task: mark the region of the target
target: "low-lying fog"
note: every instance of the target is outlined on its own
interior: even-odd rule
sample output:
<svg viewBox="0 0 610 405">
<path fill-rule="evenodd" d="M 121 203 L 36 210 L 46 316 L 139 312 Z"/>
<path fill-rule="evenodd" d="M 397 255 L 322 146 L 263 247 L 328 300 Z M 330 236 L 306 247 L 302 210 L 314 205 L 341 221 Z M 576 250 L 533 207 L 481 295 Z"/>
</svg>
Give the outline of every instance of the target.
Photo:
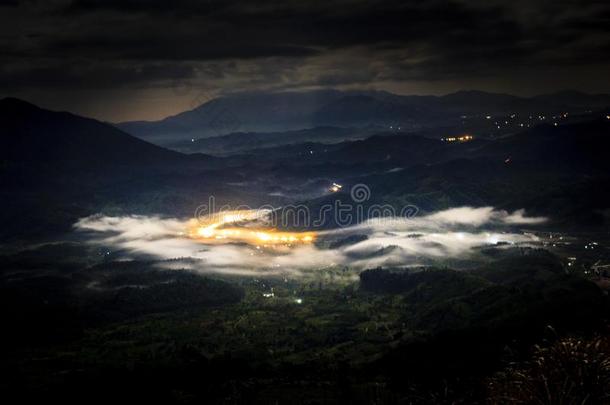
<svg viewBox="0 0 610 405">
<path fill-rule="evenodd" d="M 311 243 L 280 243 L 272 245 L 228 238 L 209 240 L 193 237 L 191 229 L 193 221 L 153 216 L 134 216 L 112 217 L 99 215 L 83 218 L 74 225 L 90 242 L 111 249 L 119 259 L 126 260 L 143 257 L 159 260 L 158 265 L 169 268 L 184 268 L 204 272 L 240 275 L 275 275 L 288 274 L 296 276 L 320 269 L 346 266 L 356 271 L 379 266 L 415 266 L 446 259 L 468 259 L 477 254 L 477 248 L 485 246 L 527 245 L 538 241 L 535 235 L 516 231 L 518 225 L 530 226 L 545 222 L 546 218 L 526 216 L 523 210 L 510 213 L 489 207 L 460 207 L 412 218 L 383 218 L 371 220 L 349 227 L 318 232 Z"/>
</svg>

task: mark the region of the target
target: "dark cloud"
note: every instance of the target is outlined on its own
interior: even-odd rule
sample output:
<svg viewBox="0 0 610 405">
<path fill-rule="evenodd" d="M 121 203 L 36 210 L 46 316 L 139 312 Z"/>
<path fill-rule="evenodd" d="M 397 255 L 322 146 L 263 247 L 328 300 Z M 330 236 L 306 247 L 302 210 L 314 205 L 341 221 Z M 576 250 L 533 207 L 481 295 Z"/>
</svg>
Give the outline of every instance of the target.
<svg viewBox="0 0 610 405">
<path fill-rule="evenodd" d="M 259 1 L 243 0 L 175 0 L 170 2 L 157 0 L 32 0 L 12 1 L 0 0 L 3 12 L 0 16 L 0 79 L 10 91 L 25 94 L 32 89 L 94 90 L 100 87 L 139 88 L 161 89 L 176 78 L 188 79 L 217 92 L 259 88 L 275 89 L 323 86 L 361 86 L 403 89 L 406 84 L 424 91 L 427 84 L 432 92 L 457 90 L 483 78 L 493 84 L 511 83 L 505 91 L 518 93 L 547 90 L 548 83 L 533 89 L 519 80 L 524 76 L 536 76 L 551 69 L 558 76 L 578 78 L 570 82 L 557 83 L 557 88 L 578 87 L 587 91 L 606 77 L 592 77 L 590 72 L 602 72 L 610 63 L 610 4 L 604 1 L 529 1 L 469 0 L 440 1 L 390 0 L 386 1 L 340 0 L 322 2 L 310 0 Z M 580 79 L 587 74 L 586 84 Z"/>
<path fill-rule="evenodd" d="M 6 67 L 0 67 L 0 74 L 6 81 L 8 87 L 15 89 L 23 87 L 47 87 L 51 89 L 55 89 L 75 86 L 80 88 L 97 89 L 111 87 L 136 86 L 147 86 L 152 82 L 163 80 L 192 78 L 195 73 L 194 67 L 186 64 L 181 65 L 160 63 L 119 65 L 102 63 L 93 63 L 89 61 L 82 61 L 81 63 L 67 66 L 60 63 L 53 63 L 48 66 L 28 67 L 12 70 Z"/>
</svg>

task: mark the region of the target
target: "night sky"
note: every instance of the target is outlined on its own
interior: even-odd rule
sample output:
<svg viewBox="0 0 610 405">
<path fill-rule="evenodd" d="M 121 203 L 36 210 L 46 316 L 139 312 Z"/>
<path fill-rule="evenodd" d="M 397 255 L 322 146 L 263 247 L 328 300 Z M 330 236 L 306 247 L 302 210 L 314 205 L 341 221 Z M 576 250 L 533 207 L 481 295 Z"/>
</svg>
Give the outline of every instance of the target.
<svg viewBox="0 0 610 405">
<path fill-rule="evenodd" d="M 326 87 L 345 89 L 380 89 L 402 94 L 444 94 L 463 89 L 475 89 L 529 95 L 572 89 L 594 93 L 610 92 L 610 1 L 574 1 L 570 0 L 512 1 L 480 0 L 433 1 L 289 0 L 265 1 L 227 0 L 223 1 L 139 0 L 0 0 L 0 96 L 17 96 L 46 107 L 67 110 L 110 121 L 157 119 L 193 107 L 194 94 L 214 95 L 250 90 L 299 90 Z"/>
</svg>

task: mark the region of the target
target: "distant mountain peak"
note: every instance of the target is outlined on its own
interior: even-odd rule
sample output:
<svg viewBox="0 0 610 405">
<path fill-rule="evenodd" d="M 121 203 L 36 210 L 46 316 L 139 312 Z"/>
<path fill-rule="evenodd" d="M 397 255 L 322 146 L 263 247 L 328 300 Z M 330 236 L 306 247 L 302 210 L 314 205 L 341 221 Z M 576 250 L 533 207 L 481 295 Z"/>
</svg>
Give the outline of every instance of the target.
<svg viewBox="0 0 610 405">
<path fill-rule="evenodd" d="M 344 90 L 325 90 L 291 91 L 282 92 L 264 91 L 230 94 L 211 99 L 194 109 L 154 122 L 128 122 L 116 125 L 127 132 L 162 145 L 169 146 L 182 142 L 240 132 L 283 132 L 325 126 L 362 129 L 371 127 L 417 129 L 439 126 L 459 125 L 462 116 L 478 116 L 512 114 L 528 114 L 591 111 L 610 106 L 610 96 L 585 94 L 568 90 L 555 95 L 528 97 L 474 90 L 464 90 L 442 96 L 411 96 L 371 90 Z"/>
</svg>

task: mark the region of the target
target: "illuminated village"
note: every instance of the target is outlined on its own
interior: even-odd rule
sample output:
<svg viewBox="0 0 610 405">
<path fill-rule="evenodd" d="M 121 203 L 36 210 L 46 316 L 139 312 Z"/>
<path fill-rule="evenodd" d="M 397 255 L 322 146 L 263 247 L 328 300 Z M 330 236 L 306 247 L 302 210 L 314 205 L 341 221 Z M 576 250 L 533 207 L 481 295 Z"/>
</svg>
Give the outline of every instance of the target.
<svg viewBox="0 0 610 405">
<path fill-rule="evenodd" d="M 442 141 L 449 142 L 468 142 L 473 140 L 475 138 L 471 135 L 460 135 L 462 136 L 453 137 L 449 137 L 441 138 Z"/>
<path fill-rule="evenodd" d="M 190 222 L 189 226 L 190 230 L 188 233 L 191 238 L 207 243 L 221 242 L 225 243 L 233 241 L 236 242 L 241 242 L 263 247 L 283 245 L 288 246 L 297 244 L 310 243 L 314 241 L 316 236 L 316 232 L 293 232 L 279 231 L 274 229 L 256 226 L 252 227 L 245 225 L 250 225 L 261 219 L 269 211 L 249 210 L 241 210 L 239 211 L 229 211 L 218 214 L 211 215 L 198 221 L 194 220 Z"/>
</svg>

